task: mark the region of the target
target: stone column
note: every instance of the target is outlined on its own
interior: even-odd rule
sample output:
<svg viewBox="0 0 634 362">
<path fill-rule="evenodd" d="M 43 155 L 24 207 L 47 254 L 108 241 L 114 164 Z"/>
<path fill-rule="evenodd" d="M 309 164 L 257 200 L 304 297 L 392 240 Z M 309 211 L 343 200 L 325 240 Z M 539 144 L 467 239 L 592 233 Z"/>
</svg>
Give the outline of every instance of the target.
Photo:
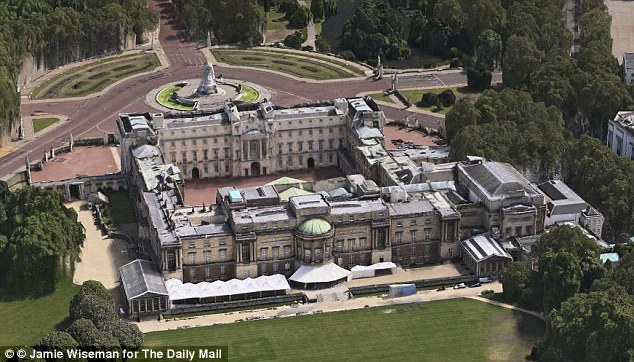
<svg viewBox="0 0 634 362">
<path fill-rule="evenodd" d="M 69 151 L 72 152 L 73 150 L 74 145 L 74 141 L 72 133 L 69 133 Z"/>
</svg>

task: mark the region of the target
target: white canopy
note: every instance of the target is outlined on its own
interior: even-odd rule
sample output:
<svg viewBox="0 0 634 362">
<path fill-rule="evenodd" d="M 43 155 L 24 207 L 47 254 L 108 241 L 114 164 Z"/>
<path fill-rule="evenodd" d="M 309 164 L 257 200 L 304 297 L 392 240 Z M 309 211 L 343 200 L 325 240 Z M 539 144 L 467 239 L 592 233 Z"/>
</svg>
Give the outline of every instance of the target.
<svg viewBox="0 0 634 362">
<path fill-rule="evenodd" d="M 338 265 L 331 263 L 319 266 L 310 266 L 302 265 L 289 279 L 296 282 L 308 284 L 309 283 L 318 283 L 331 282 L 346 278 L 350 275 L 351 272 L 338 266 Z"/>
<path fill-rule="evenodd" d="M 396 264 L 395 264 L 391 262 L 383 262 L 379 263 L 373 264 L 369 266 L 363 266 L 359 265 L 355 266 L 351 269 L 351 271 L 364 270 L 376 270 L 393 269 L 397 268 Z"/>
<path fill-rule="evenodd" d="M 368 266 L 364 266 L 358 265 L 351 268 L 352 274 L 352 279 L 356 279 L 370 277 L 374 277 L 376 270 L 395 269 L 397 268 L 396 264 L 389 262 L 381 262 Z"/>
<path fill-rule="evenodd" d="M 249 293 L 268 291 L 286 290 L 291 288 L 284 276 L 279 274 L 268 276 L 262 276 L 255 278 L 248 278 L 244 280 L 233 279 L 226 282 L 220 281 L 195 283 L 183 283 L 177 279 L 168 279 L 165 283 L 170 299 L 171 300 L 193 299 L 224 296 Z"/>
</svg>

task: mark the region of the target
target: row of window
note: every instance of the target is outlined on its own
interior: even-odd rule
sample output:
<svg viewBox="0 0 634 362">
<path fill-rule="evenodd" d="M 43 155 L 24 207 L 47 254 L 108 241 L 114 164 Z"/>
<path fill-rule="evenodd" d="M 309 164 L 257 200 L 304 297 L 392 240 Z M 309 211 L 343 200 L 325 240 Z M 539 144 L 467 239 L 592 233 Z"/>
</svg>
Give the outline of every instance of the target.
<svg viewBox="0 0 634 362">
<path fill-rule="evenodd" d="M 278 246 L 269 248 L 268 247 L 260 248 L 260 260 L 268 260 L 269 258 L 269 249 L 273 250 L 272 251 L 272 259 L 274 260 L 279 258 L 280 254 L 280 248 L 281 247 Z M 283 247 L 284 254 L 284 258 L 288 258 L 291 257 L 291 246 L 289 245 Z"/>
<path fill-rule="evenodd" d="M 227 250 L 225 249 L 220 249 L 218 252 L 218 256 L 217 260 L 214 260 L 212 256 L 212 251 L 203 251 L 203 263 L 210 263 L 215 261 L 218 262 L 223 262 L 227 261 Z M 192 265 L 196 264 L 196 258 L 197 252 L 189 252 L 188 255 L 188 264 Z"/>
<path fill-rule="evenodd" d="M 431 239 L 431 228 L 424 228 L 423 231 L 423 241 L 430 241 Z M 395 244 L 399 244 L 403 242 L 403 232 L 398 230 L 395 234 Z M 410 243 L 411 241 L 413 243 L 417 241 L 417 234 L 418 230 L 411 230 L 409 231 L 409 235 Z"/>
<path fill-rule="evenodd" d="M 210 239 L 206 239 L 204 240 L 203 241 L 203 247 L 207 248 L 212 246 L 211 241 Z M 197 241 L 193 240 L 188 242 L 189 249 L 194 249 L 197 247 L 196 242 Z M 218 245 L 223 246 L 221 245 L 226 245 L 226 239 L 219 239 L 218 241 Z"/>
<path fill-rule="evenodd" d="M 347 241 L 347 250 L 348 252 L 352 252 L 356 250 L 356 238 L 349 238 Z M 337 239 L 335 243 L 335 248 L 336 252 L 341 253 L 344 251 L 344 239 Z M 367 239 L 365 237 L 363 238 L 359 238 L 359 249 L 357 250 L 365 250 L 366 248 L 366 243 Z"/>
<path fill-rule="evenodd" d="M 306 142 L 307 146 L 307 150 L 310 151 L 314 150 L 315 141 L 311 140 L 307 140 L 309 141 L 297 141 L 297 151 L 301 152 L 305 151 L 304 146 L 304 142 Z M 287 153 L 291 153 L 295 151 L 293 147 L 294 142 L 288 142 L 286 147 Z M 324 150 L 325 140 L 317 140 L 317 150 Z M 278 143 L 278 150 L 277 154 L 280 155 L 284 154 L 284 143 Z M 334 145 L 335 139 L 328 139 L 328 149 L 334 149 Z M 339 148 L 343 148 L 343 139 L 339 138 L 338 143 Z"/>
<path fill-rule="evenodd" d="M 412 226 L 416 226 L 417 224 L 417 219 L 412 219 L 410 220 L 409 221 L 409 225 Z M 432 220 L 431 217 L 427 217 L 426 219 L 425 217 L 424 223 L 427 225 L 431 224 Z M 396 223 L 396 227 L 403 227 L 403 221 L 397 221 Z"/>
<path fill-rule="evenodd" d="M 324 163 L 324 159 L 323 154 L 317 154 L 317 160 L 315 164 L 315 158 L 311 157 L 307 158 L 307 163 L 309 167 L 313 167 L 316 165 L 320 165 Z M 289 153 L 286 158 L 286 165 L 292 168 L 293 164 L 293 156 Z M 328 161 L 331 165 L 334 161 L 334 153 L 328 153 Z M 282 157 L 278 155 L 278 168 L 282 168 L 284 166 Z M 304 155 L 299 155 L 298 158 L 299 165 L 304 166 Z"/>
</svg>

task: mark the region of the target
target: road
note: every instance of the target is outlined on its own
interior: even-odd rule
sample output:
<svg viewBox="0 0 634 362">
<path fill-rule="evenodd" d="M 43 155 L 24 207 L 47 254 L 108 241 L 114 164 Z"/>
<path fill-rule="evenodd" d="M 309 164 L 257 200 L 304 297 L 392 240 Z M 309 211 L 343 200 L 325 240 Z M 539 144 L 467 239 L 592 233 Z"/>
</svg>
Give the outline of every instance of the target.
<svg viewBox="0 0 634 362">
<path fill-rule="evenodd" d="M 176 22 L 169 0 L 153 0 L 150 5 L 161 12 L 161 29 L 159 35 L 159 40 L 170 63 L 169 67 L 159 72 L 136 76 L 122 82 L 115 86 L 105 95 L 79 100 L 25 101 L 22 105 L 22 114 L 27 116 L 37 111 L 68 116 L 71 121 L 51 131 L 44 137 L 25 143 L 14 152 L 0 159 L 0 178 L 23 168 L 26 155 L 33 162 L 42 158 L 44 152 L 52 147 L 56 147 L 66 142 L 71 131 L 75 139 L 83 137 L 100 136 L 105 132 L 113 132 L 115 128 L 115 120 L 118 113 L 156 111 L 143 101 L 147 92 L 170 82 L 200 77 L 205 59 L 195 43 L 188 39 L 183 27 Z M 390 79 L 376 81 L 372 79 L 343 80 L 339 82 L 318 83 L 295 80 L 282 75 L 261 70 L 232 68 L 215 66 L 216 74 L 229 78 L 253 82 L 270 89 L 273 102 L 282 106 L 290 106 L 294 104 L 315 100 L 325 100 L 341 97 L 350 97 L 363 92 L 379 92 L 390 87 Z M 466 84 L 466 74 L 457 72 L 441 72 L 437 74 L 428 74 L 400 75 L 398 88 L 428 87 L 442 85 Z M 416 117 L 425 125 L 437 128 L 439 118 L 432 115 L 424 115 L 391 108 L 384 108 L 385 115 L 391 119 L 399 119 L 408 116 Z"/>
</svg>

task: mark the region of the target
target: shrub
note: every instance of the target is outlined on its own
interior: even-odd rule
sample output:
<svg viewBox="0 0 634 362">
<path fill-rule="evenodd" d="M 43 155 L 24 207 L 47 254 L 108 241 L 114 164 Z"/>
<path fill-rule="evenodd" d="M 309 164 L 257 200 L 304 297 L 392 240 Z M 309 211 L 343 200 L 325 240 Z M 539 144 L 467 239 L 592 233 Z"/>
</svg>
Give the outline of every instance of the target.
<svg viewBox="0 0 634 362">
<path fill-rule="evenodd" d="M 315 42 L 315 45 L 318 52 L 324 53 L 328 53 L 331 51 L 331 47 L 329 43 L 324 39 L 320 37 L 318 37 Z"/>
<path fill-rule="evenodd" d="M 302 43 L 300 38 L 295 34 L 290 34 L 285 38 L 284 43 L 284 45 L 291 48 L 296 49 L 301 49 L 301 45 Z"/>
<path fill-rule="evenodd" d="M 121 348 L 129 350 L 136 350 L 143 344 L 144 336 L 136 324 L 130 323 L 120 319 L 114 319 L 108 321 L 101 326 L 101 330 L 114 336 L 118 341 Z"/>
<path fill-rule="evenodd" d="M 474 90 L 480 91 L 485 89 L 490 88 L 491 84 L 492 76 L 490 71 L 485 64 L 480 63 L 474 68 L 467 68 L 467 75 L 468 87 Z"/>
<path fill-rule="evenodd" d="M 462 66 L 462 62 L 457 58 L 453 58 L 450 63 L 450 68 L 458 68 Z"/>
<path fill-rule="evenodd" d="M 349 50 L 345 50 L 340 53 L 341 57 L 349 61 L 356 61 L 356 57 L 353 52 Z"/>
<path fill-rule="evenodd" d="M 312 46 L 308 45 L 304 46 L 300 49 L 303 51 L 312 51 L 314 50 Z"/>
<path fill-rule="evenodd" d="M 456 101 L 456 97 L 452 90 L 448 89 L 439 94 L 438 97 L 439 102 L 445 107 L 449 107 L 453 105 Z"/>
<path fill-rule="evenodd" d="M 429 107 L 436 106 L 438 103 L 438 99 L 439 101 L 438 95 L 434 93 L 428 92 L 429 93 L 424 93 L 422 97 L 420 102 L 423 107 Z"/>
</svg>

